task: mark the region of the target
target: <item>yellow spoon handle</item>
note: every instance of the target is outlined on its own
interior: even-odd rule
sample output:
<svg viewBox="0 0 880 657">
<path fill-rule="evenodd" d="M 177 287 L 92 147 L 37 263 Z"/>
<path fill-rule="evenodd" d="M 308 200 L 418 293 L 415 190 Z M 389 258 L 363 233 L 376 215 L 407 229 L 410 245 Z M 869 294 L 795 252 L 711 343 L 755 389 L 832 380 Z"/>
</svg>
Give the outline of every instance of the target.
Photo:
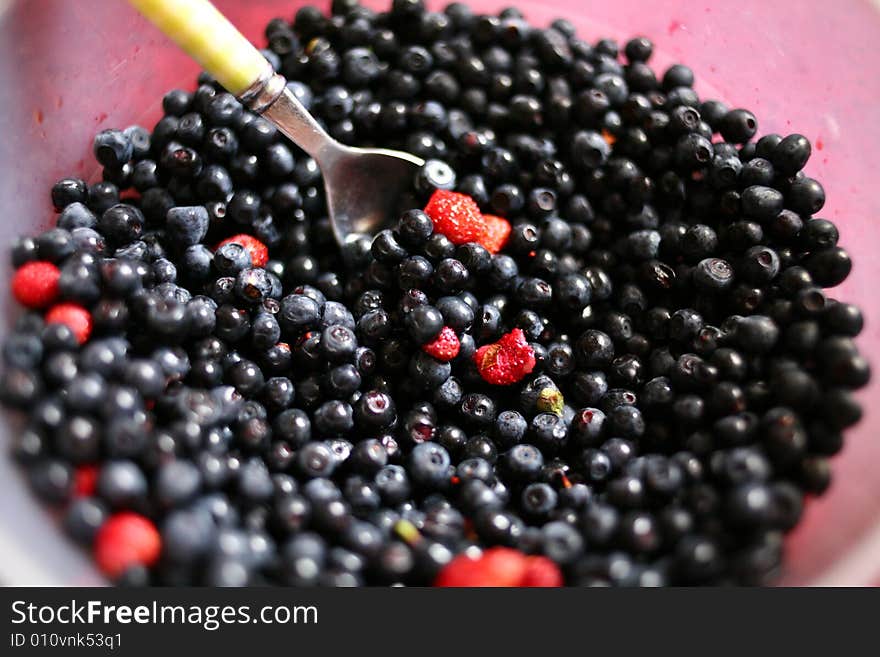
<svg viewBox="0 0 880 657">
<path fill-rule="evenodd" d="M 223 86 L 231 93 L 237 96 L 244 92 L 272 67 L 260 53 L 208 0 L 128 0 L 132 5 L 191 56 Z"/>
</svg>

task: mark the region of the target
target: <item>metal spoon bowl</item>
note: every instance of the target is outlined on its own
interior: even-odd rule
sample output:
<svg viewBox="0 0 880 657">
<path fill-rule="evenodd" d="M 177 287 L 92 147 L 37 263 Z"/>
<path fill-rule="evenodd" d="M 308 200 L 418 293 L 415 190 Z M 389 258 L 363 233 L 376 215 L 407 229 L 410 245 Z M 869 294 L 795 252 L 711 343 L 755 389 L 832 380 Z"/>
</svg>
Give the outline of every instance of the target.
<svg viewBox="0 0 880 657">
<path fill-rule="evenodd" d="M 329 216 L 337 242 L 343 245 L 349 236 L 357 234 L 373 234 L 382 228 L 394 214 L 400 196 L 412 188 L 415 174 L 425 163 L 421 158 L 401 151 L 350 147 L 338 142 L 327 133 L 290 90 L 284 77 L 267 68 L 266 73 L 239 97 L 253 111 L 260 113 L 315 160 L 322 172 Z"/>
<path fill-rule="evenodd" d="M 373 234 L 392 219 L 400 196 L 412 187 L 416 171 L 426 163 L 412 154 L 392 150 L 355 148 L 341 144 L 328 134 L 288 88 L 284 77 L 276 73 L 264 56 L 207 0 L 128 0 L 133 5 L 214 75 L 221 84 L 255 112 L 262 114 L 316 161 L 323 175 L 328 211 L 337 242 L 342 246 L 353 234 Z"/>
</svg>

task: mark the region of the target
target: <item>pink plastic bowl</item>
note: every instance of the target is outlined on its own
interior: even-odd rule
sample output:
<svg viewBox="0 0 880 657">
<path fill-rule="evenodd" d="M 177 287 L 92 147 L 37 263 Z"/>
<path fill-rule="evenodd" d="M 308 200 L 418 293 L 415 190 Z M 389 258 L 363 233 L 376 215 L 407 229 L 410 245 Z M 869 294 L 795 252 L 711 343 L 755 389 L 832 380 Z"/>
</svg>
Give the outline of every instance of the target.
<svg viewBox="0 0 880 657">
<path fill-rule="evenodd" d="M 838 223 L 842 237 L 856 264 L 850 279 L 832 294 L 861 305 L 869 321 L 860 346 L 876 364 L 880 353 L 880 257 L 880 188 L 880 5 L 874 0 L 840 0 L 830 2 L 740 0 L 736 3 L 687 0 L 588 2 L 581 0 L 521 0 L 516 2 L 533 22 L 543 25 L 559 15 L 573 21 L 587 40 L 645 34 L 656 43 L 655 65 L 661 68 L 680 60 L 695 69 L 701 94 L 754 110 L 762 132 L 799 132 L 811 138 L 815 151 L 806 171 L 823 182 L 829 199 L 822 214 Z M 100 0 L 0 0 L 0 242 L 5 248 L 17 234 L 42 230 L 54 221 L 48 191 L 55 179 L 70 174 L 92 178 L 97 170 L 89 150 L 92 136 L 99 129 L 139 123 L 150 128 L 160 115 L 160 98 L 169 87 L 192 86 L 197 67 L 123 2 Z M 846 449 L 834 462 L 835 483 L 827 495 L 808 504 L 803 523 L 790 535 L 783 584 L 872 585 L 880 582 L 880 414 L 873 407 L 880 386 L 880 376 L 861 394 L 866 418 L 848 434 Z M 86 557 L 66 541 L 48 513 L 39 506 L 8 459 L 0 457 L 0 582 L 7 584 L 91 584 L 103 582 Z M 262 44 L 262 27 L 273 16 L 292 17 L 301 0 L 217 0 L 217 5 L 251 39 Z M 476 9 L 497 10 L 516 1 L 474 0 Z M 390 0 L 367 0 L 372 7 L 385 8 Z M 4 294 L 7 316 L 16 312 Z M 8 433 L 13 424 L 4 423 L 0 431 Z"/>
</svg>

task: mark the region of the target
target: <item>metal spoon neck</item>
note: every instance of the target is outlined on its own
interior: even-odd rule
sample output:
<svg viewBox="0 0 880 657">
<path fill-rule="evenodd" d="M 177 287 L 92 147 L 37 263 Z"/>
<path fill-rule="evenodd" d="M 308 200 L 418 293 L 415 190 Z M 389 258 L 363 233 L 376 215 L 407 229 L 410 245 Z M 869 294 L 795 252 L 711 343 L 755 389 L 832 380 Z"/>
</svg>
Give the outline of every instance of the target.
<svg viewBox="0 0 880 657">
<path fill-rule="evenodd" d="M 274 124 L 279 130 L 318 162 L 322 170 L 333 154 L 337 153 L 345 147 L 330 136 L 288 88 L 286 78 L 276 72 L 269 66 L 252 85 L 239 96 L 240 101 L 254 112 L 264 116 Z"/>
<path fill-rule="evenodd" d="M 269 65 L 248 88 L 238 96 L 240 101 L 255 113 L 262 114 L 279 98 L 286 88 L 287 80 L 281 75 L 275 72 Z"/>
</svg>

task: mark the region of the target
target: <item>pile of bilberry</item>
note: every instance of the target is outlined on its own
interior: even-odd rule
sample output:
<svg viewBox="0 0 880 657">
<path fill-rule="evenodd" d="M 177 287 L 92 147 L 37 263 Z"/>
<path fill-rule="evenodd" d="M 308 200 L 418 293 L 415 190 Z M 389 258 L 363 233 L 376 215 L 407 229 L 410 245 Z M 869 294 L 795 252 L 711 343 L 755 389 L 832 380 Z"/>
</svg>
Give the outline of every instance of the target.
<svg viewBox="0 0 880 657">
<path fill-rule="evenodd" d="M 169 91 L 155 129 L 103 130 L 93 144 L 104 181 L 60 180 L 52 190 L 58 226 L 14 245 L 12 293 L 27 307 L 3 348 L 2 400 L 28 416 L 12 447 L 38 495 L 63 509 L 64 527 L 115 581 L 128 584 L 508 584 L 639 585 L 767 582 L 781 566 L 784 534 L 799 521 L 805 495 L 822 493 L 830 483 L 829 457 L 842 449 L 842 431 L 861 417 L 851 391 L 867 383 L 870 369 L 852 340 L 863 328 L 860 310 L 826 295 L 852 268 L 833 222 L 813 216 L 824 207 L 824 188 L 802 172 L 812 148 L 802 135 L 760 137 L 753 113 L 696 96 L 691 69 L 675 64 L 658 78 L 648 64 L 653 45 L 646 38 L 588 43 L 564 20 L 533 28 L 516 8 L 478 16 L 460 2 L 430 13 L 420 0 L 395 0 L 388 13 L 376 13 L 350 0 L 333 0 L 331 18 L 310 6 L 268 24 L 266 55 L 302 102 L 344 143 L 402 148 L 429 161 L 415 178 L 409 208 L 389 230 L 337 247 L 328 223 L 319 171 L 313 161 L 203 74 L 195 91 Z"/>
</svg>

